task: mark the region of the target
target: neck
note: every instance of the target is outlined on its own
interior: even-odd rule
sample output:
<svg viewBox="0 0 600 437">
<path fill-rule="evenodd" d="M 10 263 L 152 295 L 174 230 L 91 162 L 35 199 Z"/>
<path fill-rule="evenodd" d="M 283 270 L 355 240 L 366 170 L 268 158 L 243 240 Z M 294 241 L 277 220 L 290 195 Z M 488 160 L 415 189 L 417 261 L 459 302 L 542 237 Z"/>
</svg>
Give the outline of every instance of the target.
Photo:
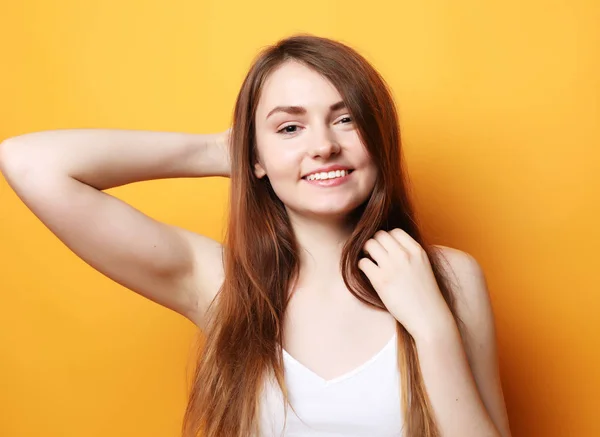
<svg viewBox="0 0 600 437">
<path fill-rule="evenodd" d="M 352 229 L 344 219 L 333 218 L 329 219 L 300 216 L 290 214 L 290 219 L 300 250 L 299 254 L 300 266 L 300 278 L 301 282 L 318 280 L 321 284 L 325 281 L 337 282 L 341 278 L 340 265 L 341 256 L 343 247 L 351 233 Z"/>
</svg>

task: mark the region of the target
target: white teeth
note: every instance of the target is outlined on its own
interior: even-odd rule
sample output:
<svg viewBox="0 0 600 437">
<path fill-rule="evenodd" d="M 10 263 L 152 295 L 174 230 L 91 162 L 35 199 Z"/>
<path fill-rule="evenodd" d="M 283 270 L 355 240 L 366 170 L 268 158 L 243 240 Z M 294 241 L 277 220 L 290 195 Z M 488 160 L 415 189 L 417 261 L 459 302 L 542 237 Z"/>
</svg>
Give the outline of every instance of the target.
<svg viewBox="0 0 600 437">
<path fill-rule="evenodd" d="M 323 180 L 346 176 L 349 172 L 345 170 L 338 170 L 334 171 L 317 173 L 312 174 L 306 177 L 307 180 Z"/>
</svg>

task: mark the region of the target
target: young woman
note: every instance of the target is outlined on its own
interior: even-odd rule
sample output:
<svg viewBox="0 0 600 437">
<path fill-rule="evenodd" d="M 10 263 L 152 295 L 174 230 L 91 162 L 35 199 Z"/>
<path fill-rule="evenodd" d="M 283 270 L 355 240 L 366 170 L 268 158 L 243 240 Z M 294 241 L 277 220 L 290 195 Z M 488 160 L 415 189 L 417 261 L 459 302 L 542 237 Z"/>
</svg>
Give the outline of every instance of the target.
<svg viewBox="0 0 600 437">
<path fill-rule="evenodd" d="M 184 436 L 231 437 L 262 436 L 511 436 L 498 371 L 493 316 L 483 272 L 474 257 L 456 249 L 428 244 L 420 229 L 409 195 L 396 112 L 390 91 L 376 70 L 354 50 L 334 40 L 298 34 L 262 51 L 244 81 L 236 103 L 232 131 L 212 135 L 118 130 L 62 130 L 32 133 L 6 140 L 1 147 L 1 168 L 9 184 L 38 218 L 83 260 L 118 283 L 192 320 L 205 334 L 183 427 Z M 224 245 L 203 236 L 157 221 L 102 191 L 112 187 L 153 178 L 231 176 L 230 216 Z"/>
</svg>

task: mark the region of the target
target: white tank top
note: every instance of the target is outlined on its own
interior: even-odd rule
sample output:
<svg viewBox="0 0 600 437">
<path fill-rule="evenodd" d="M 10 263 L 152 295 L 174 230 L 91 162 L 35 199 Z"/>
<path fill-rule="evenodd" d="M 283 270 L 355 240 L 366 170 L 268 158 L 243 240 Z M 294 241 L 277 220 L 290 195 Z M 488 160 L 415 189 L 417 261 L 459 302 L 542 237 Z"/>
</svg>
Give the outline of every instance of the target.
<svg viewBox="0 0 600 437">
<path fill-rule="evenodd" d="M 288 390 L 290 402 L 297 414 L 287 406 L 287 422 L 284 430 L 284 413 L 283 396 L 276 382 L 272 378 L 266 378 L 261 404 L 261 437 L 400 437 L 402 433 L 402 419 L 399 386 L 399 373 L 397 363 L 397 333 L 381 350 L 361 366 L 333 379 L 327 381 L 314 373 L 283 350 L 285 380 Z"/>
</svg>

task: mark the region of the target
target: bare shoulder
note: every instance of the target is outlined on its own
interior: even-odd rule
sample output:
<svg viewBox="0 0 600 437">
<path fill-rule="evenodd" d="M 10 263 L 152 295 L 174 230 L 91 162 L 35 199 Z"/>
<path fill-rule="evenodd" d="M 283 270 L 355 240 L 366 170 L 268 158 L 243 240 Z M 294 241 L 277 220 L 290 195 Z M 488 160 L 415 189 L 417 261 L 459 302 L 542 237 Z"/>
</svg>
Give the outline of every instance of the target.
<svg viewBox="0 0 600 437">
<path fill-rule="evenodd" d="M 446 246 L 437 245 L 433 247 L 440 256 L 441 264 L 447 277 L 450 281 L 454 297 L 456 298 L 457 310 L 464 315 L 471 314 L 471 317 L 482 311 L 487 312 L 490 301 L 489 291 L 487 285 L 484 271 L 478 261 L 470 254 L 464 251 Z"/>
<path fill-rule="evenodd" d="M 501 382 L 498 359 L 495 319 L 485 274 L 481 266 L 473 256 L 463 251 L 445 246 L 435 246 L 436 253 L 442 256 L 441 263 L 449 280 L 454 295 L 457 314 L 462 323 L 458 325 L 469 364 L 481 398 L 490 416 L 503 437 L 507 437 L 511 435 Z"/>
<path fill-rule="evenodd" d="M 441 264 L 452 291 L 455 301 L 455 308 L 458 316 L 462 323 L 459 326 L 466 348 L 470 349 L 482 338 L 476 338 L 484 333 L 495 336 L 494 317 L 490 295 L 484 271 L 478 261 L 471 254 L 458 249 L 439 245 L 434 247 L 440 256 Z"/>
</svg>

